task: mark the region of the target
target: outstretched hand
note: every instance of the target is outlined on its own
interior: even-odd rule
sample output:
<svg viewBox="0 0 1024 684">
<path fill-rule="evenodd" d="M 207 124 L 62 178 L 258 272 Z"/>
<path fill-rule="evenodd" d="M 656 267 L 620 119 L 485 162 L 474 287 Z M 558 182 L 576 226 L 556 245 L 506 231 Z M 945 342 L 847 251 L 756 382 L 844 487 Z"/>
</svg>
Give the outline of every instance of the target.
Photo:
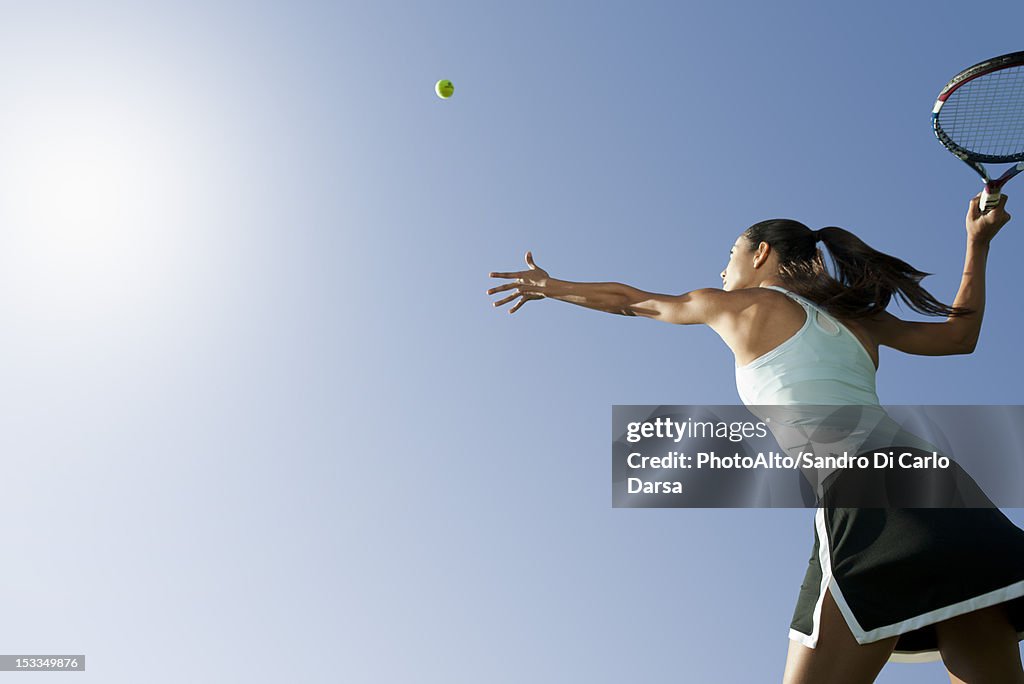
<svg viewBox="0 0 1024 684">
<path fill-rule="evenodd" d="M 982 213 L 979 206 L 980 193 L 970 201 L 966 222 L 966 226 L 969 237 L 986 243 L 992 240 L 1001 228 L 1012 218 L 1005 210 L 1007 197 L 1004 193 L 996 206 L 986 213 Z"/>
<path fill-rule="evenodd" d="M 525 257 L 529 270 L 514 272 L 490 272 L 489 277 L 513 279 L 513 281 L 487 290 L 488 295 L 510 290 L 517 290 L 508 296 L 493 303 L 496 308 L 521 297 L 520 301 L 515 304 L 509 311 L 510 314 L 514 313 L 528 301 L 544 298 L 547 289 L 549 276 L 547 272 L 536 265 L 531 254 L 528 250 Z"/>
</svg>

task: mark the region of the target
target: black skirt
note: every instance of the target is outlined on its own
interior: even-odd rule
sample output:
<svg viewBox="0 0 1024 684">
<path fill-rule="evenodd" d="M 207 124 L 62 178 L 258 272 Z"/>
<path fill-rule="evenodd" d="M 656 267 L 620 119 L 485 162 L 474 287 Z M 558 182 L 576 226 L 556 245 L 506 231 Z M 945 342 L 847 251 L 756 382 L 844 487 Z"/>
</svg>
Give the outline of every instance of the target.
<svg viewBox="0 0 1024 684">
<path fill-rule="evenodd" d="M 864 644 L 899 635 L 890 662 L 927 662 L 939 659 L 935 623 L 996 604 L 1005 604 L 1019 639 L 1024 637 L 1024 533 L 997 508 L 857 508 L 821 507 L 815 512 L 815 535 L 813 549 L 791 625 L 789 638 L 814 649 L 819 635 L 821 606 L 825 590 L 829 589 L 857 642 Z"/>
</svg>

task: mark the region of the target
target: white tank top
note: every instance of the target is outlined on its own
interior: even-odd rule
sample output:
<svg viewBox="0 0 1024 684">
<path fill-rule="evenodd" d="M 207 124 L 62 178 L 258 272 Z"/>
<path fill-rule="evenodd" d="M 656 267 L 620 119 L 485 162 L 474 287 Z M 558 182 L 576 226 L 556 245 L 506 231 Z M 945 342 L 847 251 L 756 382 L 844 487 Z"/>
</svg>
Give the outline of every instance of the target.
<svg viewBox="0 0 1024 684">
<path fill-rule="evenodd" d="M 781 287 L 767 286 L 785 294 L 804 308 L 806 316 L 803 326 L 791 337 L 770 351 L 746 365 L 736 367 L 736 384 L 741 399 L 745 405 L 879 405 L 876 389 L 876 369 L 870 355 L 858 338 L 844 325 L 808 300 Z"/>
<path fill-rule="evenodd" d="M 935 451 L 936 447 L 908 432 L 890 418 L 879 404 L 875 386 L 876 369 L 867 349 L 846 326 L 803 297 L 779 287 L 773 287 L 804 307 L 806 315 L 805 323 L 794 335 L 775 348 L 748 364 L 736 367 L 736 381 L 740 397 L 755 415 L 765 421 L 782 450 L 794 457 L 805 451 L 820 455 L 849 453 L 855 455 L 897 445 Z M 820 498 L 824 484 L 836 469 L 827 467 L 815 469 L 800 468 Z"/>
</svg>

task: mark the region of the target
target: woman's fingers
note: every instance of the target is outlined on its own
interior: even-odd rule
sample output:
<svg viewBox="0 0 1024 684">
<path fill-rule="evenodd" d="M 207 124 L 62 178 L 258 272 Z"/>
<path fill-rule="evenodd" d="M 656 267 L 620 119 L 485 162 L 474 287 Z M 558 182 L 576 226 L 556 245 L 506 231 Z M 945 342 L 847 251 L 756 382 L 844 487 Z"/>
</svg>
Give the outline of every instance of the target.
<svg viewBox="0 0 1024 684">
<path fill-rule="evenodd" d="M 509 314 L 513 314 L 521 307 L 522 307 L 525 302 L 533 298 L 526 295 L 522 295 L 522 298 L 514 307 L 509 310 Z"/>
<path fill-rule="evenodd" d="M 521 284 L 514 282 L 510 282 L 487 290 L 487 294 L 494 294 L 511 289 L 518 287 Z"/>
<path fill-rule="evenodd" d="M 1001 213 L 1005 216 L 1005 222 L 1009 221 L 1011 217 L 1008 212 L 1005 211 L 1005 207 L 1008 199 L 1008 197 L 1004 192 L 1001 196 L 999 203 L 997 207 Z"/>
<path fill-rule="evenodd" d="M 979 193 L 971 199 L 969 203 L 968 215 L 971 220 L 975 220 L 981 215 L 979 206 L 981 193 Z"/>
<path fill-rule="evenodd" d="M 991 224 L 999 224 L 1000 227 L 1009 221 L 1010 215 L 1005 211 L 1005 207 L 1007 200 L 1007 195 L 1002 194 L 996 205 L 985 215 L 985 219 Z"/>
<path fill-rule="evenodd" d="M 521 283 L 509 283 L 491 289 L 487 291 L 487 294 L 495 294 L 512 289 L 517 289 L 519 294 L 528 293 L 533 293 L 540 294 L 542 291 L 538 286 Z"/>
<path fill-rule="evenodd" d="M 522 297 L 521 301 L 516 304 L 509 312 L 510 314 L 516 311 L 524 304 L 528 301 L 535 300 L 543 299 L 543 296 L 532 294 L 522 294 L 521 297 Z"/>
<path fill-rule="evenodd" d="M 521 293 L 516 292 L 504 298 L 493 303 L 493 307 L 498 307 L 503 305 L 521 296 Z"/>
<path fill-rule="evenodd" d="M 537 267 L 533 259 L 532 252 L 527 251 L 525 257 L 529 270 L 516 272 L 490 272 L 489 277 L 513 279 L 513 282 L 506 283 L 487 290 L 487 294 L 495 294 L 510 290 L 517 290 L 511 294 L 493 303 L 493 307 L 500 307 L 520 297 L 519 302 L 509 309 L 509 314 L 514 313 L 521 308 L 526 301 L 545 298 L 541 288 L 538 284 L 538 274 L 533 271 L 540 270 L 546 278 L 546 273 Z"/>
</svg>

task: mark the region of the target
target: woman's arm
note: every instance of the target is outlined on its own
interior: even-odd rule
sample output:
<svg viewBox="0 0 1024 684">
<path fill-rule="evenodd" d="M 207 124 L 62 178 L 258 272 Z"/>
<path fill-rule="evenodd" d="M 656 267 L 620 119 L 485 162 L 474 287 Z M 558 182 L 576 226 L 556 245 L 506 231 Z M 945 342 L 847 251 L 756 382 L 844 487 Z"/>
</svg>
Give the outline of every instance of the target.
<svg viewBox="0 0 1024 684">
<path fill-rule="evenodd" d="M 487 290 L 488 295 L 515 289 L 512 294 L 494 303 L 494 306 L 501 306 L 517 298 L 523 297 L 508 313 L 515 313 L 527 300 L 550 298 L 609 313 L 630 316 L 640 316 L 676 324 L 710 324 L 724 308 L 727 293 L 714 289 L 703 289 L 675 296 L 646 292 L 625 284 L 612 282 L 590 283 L 578 283 L 551 278 L 546 271 L 536 266 L 531 253 L 527 251 L 526 260 L 530 270 L 517 272 L 491 273 L 490 277 L 511 278 L 512 282 Z"/>
<path fill-rule="evenodd" d="M 625 284 L 611 282 L 607 283 L 579 283 L 550 279 L 547 297 L 610 313 L 631 316 L 640 316 L 675 324 L 697 324 L 710 323 L 724 296 L 724 291 L 712 289 L 702 289 L 678 295 L 668 295 L 646 292 Z"/>
<path fill-rule="evenodd" d="M 1006 196 L 1004 195 L 998 206 L 986 214 L 980 213 L 977 196 L 971 200 L 966 220 L 967 242 L 963 275 L 953 306 L 971 310 L 970 314 L 952 317 L 941 323 L 932 323 L 904 321 L 886 312 L 867 323 L 879 343 L 909 353 L 923 355 L 946 355 L 971 353 L 975 349 L 980 333 L 985 304 L 985 274 L 990 242 L 1011 217 L 1005 210 Z"/>
</svg>

